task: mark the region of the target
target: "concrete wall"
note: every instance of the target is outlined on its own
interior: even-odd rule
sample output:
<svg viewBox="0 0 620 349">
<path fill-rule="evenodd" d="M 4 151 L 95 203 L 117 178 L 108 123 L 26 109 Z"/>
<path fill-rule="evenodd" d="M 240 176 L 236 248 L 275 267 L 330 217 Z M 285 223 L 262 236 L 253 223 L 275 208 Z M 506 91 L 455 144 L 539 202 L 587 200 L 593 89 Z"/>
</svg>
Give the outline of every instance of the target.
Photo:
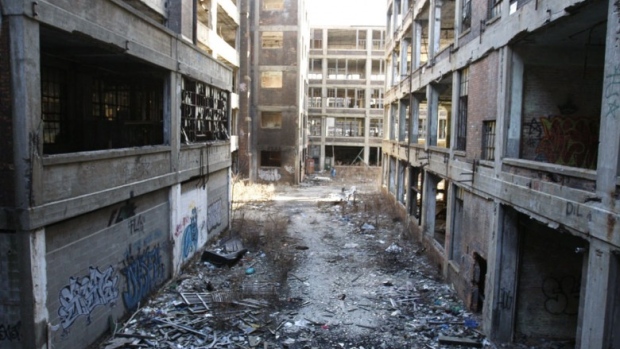
<svg viewBox="0 0 620 349">
<path fill-rule="evenodd" d="M 13 348 L 19 345 L 22 339 L 22 320 L 20 307 L 22 290 L 20 286 L 22 275 L 19 264 L 19 256 L 24 252 L 19 249 L 18 238 L 17 234 L 0 234 L 0 324 L 3 330 L 3 335 L 0 341 L 0 348 L 4 349 Z"/>
<path fill-rule="evenodd" d="M 5 206 L 11 206 L 14 200 L 13 167 L 13 132 L 11 112 L 11 99 L 10 90 L 11 78 L 9 62 L 9 37 L 10 35 L 8 21 L 3 21 L 1 26 L 0 45 L 0 149 L 3 149 L 0 153 L 0 207 Z"/>
<path fill-rule="evenodd" d="M 45 231 L 46 245 L 45 257 L 47 268 L 47 309 L 52 332 L 51 341 L 55 348 L 84 348 L 109 328 L 109 317 L 116 320 L 144 303 L 145 299 L 171 276 L 171 248 L 169 228 L 169 207 L 166 189 L 130 199 L 122 203 L 108 207 L 46 227 Z"/>
<path fill-rule="evenodd" d="M 563 339 L 574 339 L 576 335 L 577 319 L 581 287 L 583 260 L 583 253 L 576 253 L 576 248 L 587 248 L 587 243 L 582 239 L 555 231 L 527 217 L 520 216 L 520 232 L 522 253 L 519 271 L 519 282 L 517 294 L 517 300 L 516 330 L 517 335 Z"/>
</svg>

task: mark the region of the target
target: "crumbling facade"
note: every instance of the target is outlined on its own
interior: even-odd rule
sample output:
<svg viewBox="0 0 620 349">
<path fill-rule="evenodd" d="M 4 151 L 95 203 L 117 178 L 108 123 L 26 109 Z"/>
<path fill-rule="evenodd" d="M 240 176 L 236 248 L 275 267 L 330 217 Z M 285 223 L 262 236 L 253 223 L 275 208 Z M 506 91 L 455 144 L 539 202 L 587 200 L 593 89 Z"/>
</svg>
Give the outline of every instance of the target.
<svg viewBox="0 0 620 349">
<path fill-rule="evenodd" d="M 497 342 L 546 339 L 574 342 L 577 348 L 620 348 L 620 291 L 619 158 L 620 141 L 619 26 L 618 4 L 614 1 L 388 0 L 387 25 L 385 120 L 383 187 L 399 204 L 413 230 L 427 246 L 439 269 L 473 311 L 482 313 L 484 332 Z"/>
<path fill-rule="evenodd" d="M 331 166 L 362 164 L 376 167 L 381 161 L 381 142 L 383 135 L 383 100 L 385 72 L 384 51 L 385 27 L 352 27 L 312 27 L 310 35 L 310 49 L 308 79 L 308 130 L 309 134 L 308 157 L 312 159 L 315 171 L 328 170 Z"/>
<path fill-rule="evenodd" d="M 252 181 L 278 183 L 298 183 L 303 179 L 305 165 L 307 137 L 305 125 L 307 120 L 305 97 L 307 86 L 308 39 L 309 31 L 305 6 L 305 0 L 264 0 L 256 1 L 242 0 L 241 4 L 244 24 L 241 29 L 242 44 L 241 67 L 243 90 L 240 95 L 240 110 L 243 120 L 239 125 L 239 169 L 242 175 L 249 177 Z"/>
<path fill-rule="evenodd" d="M 2 0 L 0 42 L 0 307 L 0 348 L 85 348 L 144 302 L 150 293 L 170 279 L 211 238 L 229 227 L 230 170 L 236 142 L 235 123 L 238 107 L 236 84 L 239 65 L 238 42 L 239 12 L 233 0 L 170 1 L 158 0 L 42 1 Z"/>
</svg>

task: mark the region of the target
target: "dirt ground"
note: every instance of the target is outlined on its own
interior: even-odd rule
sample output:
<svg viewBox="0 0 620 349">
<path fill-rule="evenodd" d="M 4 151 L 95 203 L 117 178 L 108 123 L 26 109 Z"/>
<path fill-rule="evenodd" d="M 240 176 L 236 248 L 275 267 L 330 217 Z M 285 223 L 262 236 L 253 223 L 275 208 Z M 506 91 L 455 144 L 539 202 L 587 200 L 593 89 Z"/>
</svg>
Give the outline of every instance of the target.
<svg viewBox="0 0 620 349">
<path fill-rule="evenodd" d="M 449 286 L 443 283 L 436 269 L 429 264 L 420 247 L 406 232 L 406 227 L 395 215 L 391 204 L 380 196 L 373 182 L 332 180 L 316 175 L 299 186 L 250 186 L 240 182 L 235 184 L 232 230 L 205 248 L 219 255 L 244 248 L 248 251 L 232 266 L 218 266 L 197 256 L 179 278 L 168 283 L 125 323 L 116 325 L 115 335 L 106 339 L 99 348 L 365 348 L 464 348 L 451 342 L 481 347 L 491 345 L 481 333 L 479 315 L 469 313 Z"/>
</svg>

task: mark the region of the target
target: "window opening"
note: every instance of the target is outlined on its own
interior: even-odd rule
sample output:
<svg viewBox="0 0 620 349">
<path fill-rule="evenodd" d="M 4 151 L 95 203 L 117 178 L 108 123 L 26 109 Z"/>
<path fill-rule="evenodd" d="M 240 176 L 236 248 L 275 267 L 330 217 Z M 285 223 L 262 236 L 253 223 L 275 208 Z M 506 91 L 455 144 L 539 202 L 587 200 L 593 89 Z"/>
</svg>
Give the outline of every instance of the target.
<svg viewBox="0 0 620 349">
<path fill-rule="evenodd" d="M 456 150 L 466 150 L 467 125 L 468 113 L 468 87 L 469 71 L 467 67 L 460 72 L 460 79 L 458 109 L 457 129 Z"/>
<path fill-rule="evenodd" d="M 185 78 L 184 77 L 182 89 L 182 113 L 181 120 L 182 138 L 186 143 L 219 140 L 225 140 L 229 139 L 228 126 L 228 92 L 201 82 Z"/>
<path fill-rule="evenodd" d="M 471 0 L 462 0 L 461 17 L 461 33 L 465 32 L 471 28 Z"/>
<path fill-rule="evenodd" d="M 265 48 L 282 48 L 283 46 L 283 32 L 262 32 L 261 35 L 262 47 Z"/>
<path fill-rule="evenodd" d="M 495 144 L 496 123 L 494 119 L 490 121 L 483 121 L 483 140 L 482 159 L 492 161 L 494 160 Z"/>
<path fill-rule="evenodd" d="M 264 128 L 281 128 L 282 124 L 282 112 L 274 112 L 262 111 L 261 114 L 261 127 Z"/>
<path fill-rule="evenodd" d="M 281 152 L 279 151 L 261 151 L 261 166 L 264 167 L 280 167 L 281 165 Z"/>
<path fill-rule="evenodd" d="M 263 71 L 265 72 L 261 72 L 261 87 L 264 88 L 282 88 L 282 72 L 280 71 Z"/>
</svg>

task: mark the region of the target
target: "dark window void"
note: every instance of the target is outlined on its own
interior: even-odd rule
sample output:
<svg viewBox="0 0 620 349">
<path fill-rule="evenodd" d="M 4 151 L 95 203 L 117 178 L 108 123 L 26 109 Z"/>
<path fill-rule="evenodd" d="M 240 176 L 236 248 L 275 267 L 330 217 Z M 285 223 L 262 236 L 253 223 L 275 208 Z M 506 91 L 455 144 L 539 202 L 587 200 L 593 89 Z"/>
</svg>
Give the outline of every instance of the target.
<svg viewBox="0 0 620 349">
<path fill-rule="evenodd" d="M 181 124 L 182 138 L 185 143 L 199 142 L 219 140 L 226 140 L 229 138 L 228 127 L 228 92 L 198 81 L 184 78 L 182 89 L 182 117 Z"/>
<path fill-rule="evenodd" d="M 486 280 L 487 264 L 486 260 L 482 256 L 477 253 L 474 253 L 474 264 L 472 281 L 473 285 L 472 295 L 471 302 L 471 307 L 473 311 L 477 312 L 481 312 L 483 308 L 485 297 L 485 284 Z"/>
<path fill-rule="evenodd" d="M 41 106 L 43 125 L 43 148 L 45 154 L 52 154 L 131 147 L 163 144 L 163 82 L 157 79 L 129 80 L 114 75 L 100 76 L 84 75 L 57 67 L 41 66 Z"/>
<path fill-rule="evenodd" d="M 280 167 L 281 165 L 281 152 L 279 151 L 261 151 L 261 160 L 260 165 L 263 167 Z"/>
<path fill-rule="evenodd" d="M 341 166 L 356 165 L 362 165 L 364 157 L 364 147 L 346 146 L 333 146 L 327 145 L 325 149 L 327 157 L 335 157 L 335 165 Z"/>
<path fill-rule="evenodd" d="M 58 31 L 42 26 L 40 32 L 41 60 L 40 84 L 42 129 L 41 138 L 44 154 L 53 154 L 156 145 L 164 144 L 163 109 L 164 83 L 165 71 L 127 56 L 122 49 L 100 43 L 91 39 Z"/>
</svg>

